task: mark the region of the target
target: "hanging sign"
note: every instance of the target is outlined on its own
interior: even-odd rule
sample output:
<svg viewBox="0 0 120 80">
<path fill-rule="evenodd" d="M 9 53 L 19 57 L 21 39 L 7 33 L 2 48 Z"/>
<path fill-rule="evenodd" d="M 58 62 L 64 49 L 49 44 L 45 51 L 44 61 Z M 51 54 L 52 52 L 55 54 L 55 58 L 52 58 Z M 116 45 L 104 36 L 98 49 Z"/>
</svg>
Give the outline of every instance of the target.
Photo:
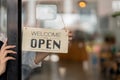
<svg viewBox="0 0 120 80">
<path fill-rule="evenodd" d="M 22 36 L 22 50 L 25 51 L 32 51 L 41 52 L 45 52 L 60 53 L 67 53 L 68 51 L 68 32 L 64 30 L 49 29 L 37 28 L 24 27 L 22 31 L 23 31 Z"/>
</svg>

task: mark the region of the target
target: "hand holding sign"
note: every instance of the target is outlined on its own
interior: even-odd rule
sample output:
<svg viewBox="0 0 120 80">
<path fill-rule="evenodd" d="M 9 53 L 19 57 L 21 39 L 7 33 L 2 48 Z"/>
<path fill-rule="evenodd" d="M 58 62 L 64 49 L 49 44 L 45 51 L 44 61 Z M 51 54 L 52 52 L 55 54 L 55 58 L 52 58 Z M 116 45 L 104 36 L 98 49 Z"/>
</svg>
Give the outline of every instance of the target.
<svg viewBox="0 0 120 80">
<path fill-rule="evenodd" d="M 69 45 L 72 39 L 73 35 L 72 31 L 68 29 L 64 28 L 65 31 L 68 32 L 68 37 L 69 43 L 68 41 L 69 44 L 67 45 Z"/>
<path fill-rule="evenodd" d="M 44 53 L 46 52 L 42 53 L 44 52 L 37 52 L 36 54 L 35 61 L 34 59 L 35 64 L 39 64 L 39 62 L 40 62 L 46 57 L 50 54 L 48 53 Z M 73 36 L 72 32 L 67 30 L 68 29 L 64 29 L 68 32 L 69 44 L 70 44 L 71 39 L 72 41 L 72 36 Z"/>
</svg>

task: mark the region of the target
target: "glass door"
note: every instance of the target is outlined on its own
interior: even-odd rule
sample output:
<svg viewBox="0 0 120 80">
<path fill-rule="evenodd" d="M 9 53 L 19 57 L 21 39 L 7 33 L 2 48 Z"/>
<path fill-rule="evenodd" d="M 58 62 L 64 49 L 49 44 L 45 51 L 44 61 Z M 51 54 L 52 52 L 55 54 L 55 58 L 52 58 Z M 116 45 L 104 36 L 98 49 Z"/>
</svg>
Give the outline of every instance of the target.
<svg viewBox="0 0 120 80">
<path fill-rule="evenodd" d="M 18 74 L 20 71 L 20 67 L 19 69 L 17 68 L 21 66 L 17 66 L 21 63 L 18 61 L 19 56 L 20 57 L 19 53 L 20 55 L 20 47 L 18 46 L 20 43 L 20 37 L 22 36 L 18 35 L 18 30 L 19 32 L 18 27 L 18 0 L 6 0 L 7 6 L 7 31 L 8 45 L 16 45 L 16 48 L 13 50 L 17 52 L 17 55 L 13 54 L 8 55 L 8 56 L 12 56 L 16 58 L 17 59 L 13 61 L 9 61 L 7 67 L 7 80 L 18 80 Z"/>
<path fill-rule="evenodd" d="M 7 13 L 6 0 L 0 0 L 0 39 L 1 41 L 5 40 L 5 39 L 7 35 Z"/>
</svg>

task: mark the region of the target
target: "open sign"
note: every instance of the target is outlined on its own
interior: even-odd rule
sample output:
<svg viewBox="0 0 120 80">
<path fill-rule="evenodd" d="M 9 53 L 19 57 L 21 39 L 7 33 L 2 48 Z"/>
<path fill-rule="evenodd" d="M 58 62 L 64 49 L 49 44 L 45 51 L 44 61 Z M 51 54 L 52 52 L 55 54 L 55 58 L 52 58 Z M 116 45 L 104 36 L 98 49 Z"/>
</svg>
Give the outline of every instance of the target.
<svg viewBox="0 0 120 80">
<path fill-rule="evenodd" d="M 68 32 L 67 32 L 64 30 L 49 29 L 35 28 L 28 27 L 24 27 L 23 29 L 22 42 L 22 50 L 25 51 L 31 51 L 42 52 L 46 52 L 61 53 L 67 53 L 68 51 Z"/>
</svg>

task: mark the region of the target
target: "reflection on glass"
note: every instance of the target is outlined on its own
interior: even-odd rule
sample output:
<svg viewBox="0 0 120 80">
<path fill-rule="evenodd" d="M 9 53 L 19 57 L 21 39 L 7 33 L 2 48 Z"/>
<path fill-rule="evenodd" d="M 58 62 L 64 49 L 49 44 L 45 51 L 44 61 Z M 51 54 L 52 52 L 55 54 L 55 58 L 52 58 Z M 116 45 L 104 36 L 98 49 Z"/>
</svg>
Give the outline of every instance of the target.
<svg viewBox="0 0 120 80">
<path fill-rule="evenodd" d="M 57 10 L 57 6 L 55 5 L 37 5 L 36 8 L 36 19 L 44 20 L 55 19 L 56 18 Z"/>
<path fill-rule="evenodd" d="M 0 0 L 0 40 L 4 40 L 7 35 L 7 13 L 6 4 L 6 0 Z"/>
</svg>

